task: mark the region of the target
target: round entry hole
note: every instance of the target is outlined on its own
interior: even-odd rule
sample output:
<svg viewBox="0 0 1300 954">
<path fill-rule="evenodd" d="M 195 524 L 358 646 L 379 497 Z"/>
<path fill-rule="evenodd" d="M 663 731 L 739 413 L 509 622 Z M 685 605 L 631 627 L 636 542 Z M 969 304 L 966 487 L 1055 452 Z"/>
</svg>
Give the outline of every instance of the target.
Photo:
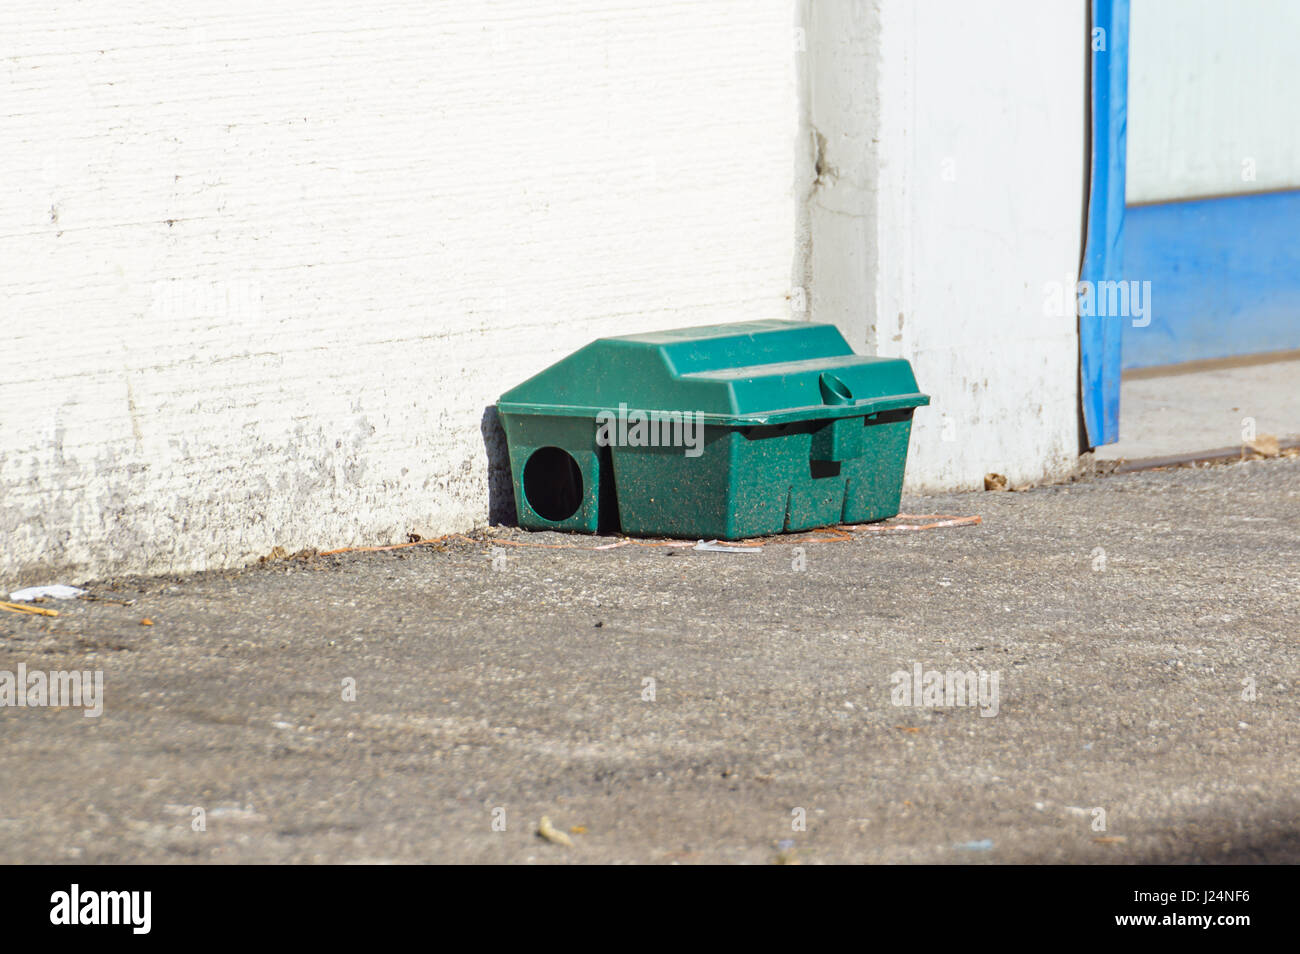
<svg viewBox="0 0 1300 954">
<path fill-rule="evenodd" d="M 524 494 L 531 509 L 545 520 L 556 522 L 565 520 L 573 516 L 581 506 L 583 498 L 583 481 L 580 469 L 574 458 L 560 447 L 548 446 L 535 451 L 525 464 L 522 479 Z"/>
</svg>

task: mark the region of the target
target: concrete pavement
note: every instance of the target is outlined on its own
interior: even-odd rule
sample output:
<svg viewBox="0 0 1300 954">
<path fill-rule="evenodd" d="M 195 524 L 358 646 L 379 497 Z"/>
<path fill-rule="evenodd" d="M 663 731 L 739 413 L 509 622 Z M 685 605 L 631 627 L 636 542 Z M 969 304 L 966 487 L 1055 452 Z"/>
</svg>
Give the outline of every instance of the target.
<svg viewBox="0 0 1300 954">
<path fill-rule="evenodd" d="M 1119 442 L 1097 448 L 1096 457 L 1107 460 L 1158 458 L 1238 446 L 1256 436 L 1271 435 L 1283 440 L 1300 438 L 1300 359 L 1235 364 L 1229 359 L 1221 362 L 1147 369 L 1126 373 L 1121 385 Z"/>
<path fill-rule="evenodd" d="M 501 530 L 428 547 L 275 561 L 236 572 L 94 582 L 92 593 L 126 602 L 59 602 L 57 619 L 0 613 L 0 670 L 103 670 L 104 715 L 88 719 L 77 708 L 0 708 L 0 860 L 7 862 L 1053 862 L 1300 861 L 1298 593 L 1300 589 L 1300 458 L 1095 478 L 1030 491 L 906 499 L 905 512 L 980 514 L 982 525 L 889 535 L 858 533 L 850 542 L 776 543 L 743 555 L 636 546 L 587 550 L 610 540 Z M 972 706 L 895 706 L 914 668 L 997 676 L 996 716 Z M 575 843 L 571 849 L 536 837 L 543 814 Z M 510 546 L 506 541 L 580 546 L 570 549 Z"/>
</svg>

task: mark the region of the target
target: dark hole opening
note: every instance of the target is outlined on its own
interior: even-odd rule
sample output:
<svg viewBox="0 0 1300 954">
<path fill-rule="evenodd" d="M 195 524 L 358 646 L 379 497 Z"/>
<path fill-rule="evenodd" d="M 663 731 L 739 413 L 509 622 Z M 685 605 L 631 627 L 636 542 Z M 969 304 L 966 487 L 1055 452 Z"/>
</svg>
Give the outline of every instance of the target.
<svg viewBox="0 0 1300 954">
<path fill-rule="evenodd" d="M 874 424 L 879 424 L 894 423 L 910 419 L 914 409 L 910 408 L 896 410 L 879 412 L 865 417 L 864 422 L 865 426 L 870 426 Z"/>
<path fill-rule="evenodd" d="M 554 522 L 563 521 L 573 516 L 581 506 L 583 495 L 583 480 L 579 466 L 572 456 L 560 448 L 551 446 L 539 449 L 532 454 L 525 465 L 522 478 L 524 494 L 530 507 L 542 518 Z"/>
<path fill-rule="evenodd" d="M 818 479 L 832 477 L 839 477 L 841 472 L 841 463 L 837 461 L 832 461 L 810 460 L 811 478 Z"/>
</svg>

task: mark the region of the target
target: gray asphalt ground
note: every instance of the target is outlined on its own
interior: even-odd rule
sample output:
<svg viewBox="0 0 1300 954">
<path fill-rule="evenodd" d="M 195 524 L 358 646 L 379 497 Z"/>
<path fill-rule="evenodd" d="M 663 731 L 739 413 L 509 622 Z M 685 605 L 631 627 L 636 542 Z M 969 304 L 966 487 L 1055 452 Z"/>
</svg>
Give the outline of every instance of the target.
<svg viewBox="0 0 1300 954">
<path fill-rule="evenodd" d="M 593 546 L 610 540 L 501 530 L 433 546 L 270 562 L 241 571 L 176 578 L 96 581 L 92 593 L 135 603 L 63 601 L 56 619 L 0 614 L 0 669 L 103 669 L 105 714 L 87 719 L 78 709 L 0 709 L 0 861 L 9 862 L 1211 862 L 1300 862 L 1297 594 L 1300 589 L 1300 458 L 1086 479 L 1036 490 L 905 499 L 904 512 L 982 515 L 982 525 L 804 544 L 804 570 L 790 541 L 742 555 L 632 546 L 602 551 L 508 546 L 501 541 Z M 922 669 L 998 672 L 999 711 L 894 706 L 891 673 Z M 542 815 L 571 837 L 572 848 L 536 836 Z"/>
</svg>

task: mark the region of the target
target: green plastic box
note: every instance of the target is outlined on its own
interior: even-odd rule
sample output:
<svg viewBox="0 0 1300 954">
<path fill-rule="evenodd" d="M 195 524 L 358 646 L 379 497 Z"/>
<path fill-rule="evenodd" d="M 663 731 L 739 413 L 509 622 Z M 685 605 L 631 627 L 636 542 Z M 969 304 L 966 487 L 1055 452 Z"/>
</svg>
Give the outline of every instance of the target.
<svg viewBox="0 0 1300 954">
<path fill-rule="evenodd" d="M 768 320 L 599 339 L 504 394 L 497 403 L 509 448 L 518 519 L 523 528 L 730 540 L 837 524 L 876 521 L 897 515 L 914 408 L 927 404 L 905 359 L 856 356 L 834 325 Z"/>
</svg>

